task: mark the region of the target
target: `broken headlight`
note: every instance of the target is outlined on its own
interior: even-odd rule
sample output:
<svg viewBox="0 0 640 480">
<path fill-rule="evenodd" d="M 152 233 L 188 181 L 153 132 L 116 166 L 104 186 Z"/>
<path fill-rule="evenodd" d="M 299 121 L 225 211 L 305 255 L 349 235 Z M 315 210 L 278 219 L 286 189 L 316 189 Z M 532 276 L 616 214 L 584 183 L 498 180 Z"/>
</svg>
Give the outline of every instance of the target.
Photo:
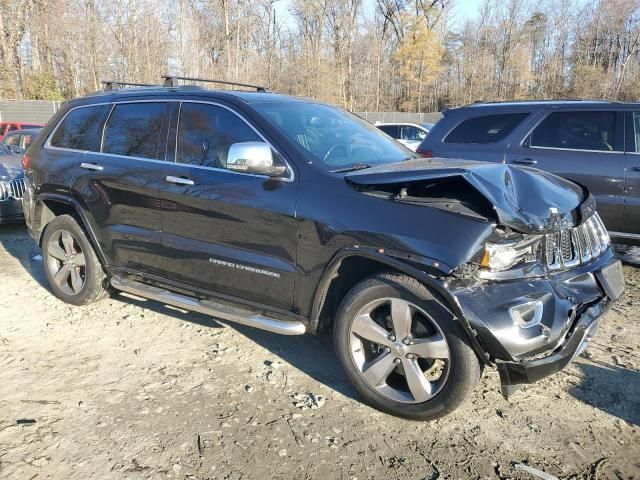
<svg viewBox="0 0 640 480">
<path fill-rule="evenodd" d="M 501 271 L 509 269 L 516 265 L 523 263 L 536 262 L 540 248 L 541 235 L 525 235 L 519 234 L 507 235 L 500 231 L 500 234 L 492 236 L 485 245 L 483 255 L 479 265 L 493 271 Z"/>
</svg>

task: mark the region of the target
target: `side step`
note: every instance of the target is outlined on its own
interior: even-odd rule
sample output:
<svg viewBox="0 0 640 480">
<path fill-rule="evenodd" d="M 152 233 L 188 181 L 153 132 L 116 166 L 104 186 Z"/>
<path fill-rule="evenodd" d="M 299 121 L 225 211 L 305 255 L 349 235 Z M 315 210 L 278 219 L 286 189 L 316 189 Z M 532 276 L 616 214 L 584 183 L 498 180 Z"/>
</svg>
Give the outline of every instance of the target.
<svg viewBox="0 0 640 480">
<path fill-rule="evenodd" d="M 201 300 L 135 281 L 126 280 L 113 276 L 110 283 L 115 289 L 177 307 L 205 314 L 223 320 L 237 323 L 284 335 L 300 335 L 305 333 L 305 326 L 302 322 L 281 320 L 264 316 L 245 310 L 206 300 Z"/>
</svg>

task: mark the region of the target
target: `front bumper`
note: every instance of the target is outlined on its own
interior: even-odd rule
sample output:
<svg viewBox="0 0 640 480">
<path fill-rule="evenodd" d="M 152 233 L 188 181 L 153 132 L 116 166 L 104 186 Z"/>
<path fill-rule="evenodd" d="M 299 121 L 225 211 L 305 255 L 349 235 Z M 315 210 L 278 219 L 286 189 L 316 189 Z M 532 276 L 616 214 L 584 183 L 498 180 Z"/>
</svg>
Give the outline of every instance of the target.
<svg viewBox="0 0 640 480">
<path fill-rule="evenodd" d="M 498 368 L 504 393 L 509 395 L 516 385 L 532 383 L 561 370 L 583 351 L 597 330 L 600 319 L 625 288 L 620 262 L 614 258 L 613 251 L 610 249 L 594 261 L 573 269 L 545 277 L 495 282 L 485 282 L 456 290 L 452 292 L 465 316 L 485 349 Z M 514 309 L 522 308 L 524 304 L 529 310 L 526 317 L 531 320 L 528 324 L 513 314 Z M 536 305 L 535 315 L 533 307 L 528 305 Z"/>
<path fill-rule="evenodd" d="M 21 200 L 19 199 L 10 198 L 6 200 L 0 201 L 0 223 L 9 223 L 20 222 L 24 221 L 23 209 Z"/>
</svg>

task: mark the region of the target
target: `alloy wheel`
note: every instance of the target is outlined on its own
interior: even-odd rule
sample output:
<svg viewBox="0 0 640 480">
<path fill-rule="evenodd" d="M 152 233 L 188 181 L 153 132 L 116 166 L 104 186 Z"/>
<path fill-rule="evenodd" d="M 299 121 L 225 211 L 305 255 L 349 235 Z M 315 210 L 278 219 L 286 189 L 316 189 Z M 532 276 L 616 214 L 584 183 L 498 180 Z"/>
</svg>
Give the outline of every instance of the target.
<svg viewBox="0 0 640 480">
<path fill-rule="evenodd" d="M 403 403 L 421 403 L 433 398 L 444 386 L 448 377 L 450 361 L 450 353 L 448 344 L 442 331 L 437 324 L 422 308 L 411 302 L 398 298 L 382 298 L 369 303 L 360 310 L 352 322 L 350 329 L 349 343 L 352 359 L 362 377 L 369 386 L 388 399 Z"/>
<path fill-rule="evenodd" d="M 78 295 L 84 286 L 86 277 L 86 261 L 84 253 L 79 243 L 73 234 L 66 230 L 57 230 L 51 236 L 48 241 L 47 248 L 47 266 L 52 280 L 56 287 L 64 293 L 68 295 Z"/>
</svg>

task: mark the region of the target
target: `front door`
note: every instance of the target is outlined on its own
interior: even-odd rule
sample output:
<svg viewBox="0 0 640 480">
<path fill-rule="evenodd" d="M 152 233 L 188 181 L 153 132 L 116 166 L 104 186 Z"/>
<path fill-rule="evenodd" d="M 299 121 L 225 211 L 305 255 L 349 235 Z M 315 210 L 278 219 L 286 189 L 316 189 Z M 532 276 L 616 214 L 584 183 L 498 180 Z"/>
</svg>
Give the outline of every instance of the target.
<svg viewBox="0 0 640 480">
<path fill-rule="evenodd" d="M 175 163 L 165 165 L 166 188 L 163 199 L 162 223 L 163 229 L 163 244 L 167 252 L 167 267 L 174 279 L 208 290 L 238 298 L 288 309 L 292 308 L 296 260 L 297 227 L 295 217 L 297 182 L 291 178 L 274 180 L 267 177 L 236 172 L 226 169 L 226 159 L 229 148 L 233 143 L 265 140 L 241 116 L 225 106 L 207 103 L 182 102 L 177 125 Z"/>
<path fill-rule="evenodd" d="M 599 110 L 553 111 L 546 116 L 521 143 L 510 145 L 507 155 L 507 163 L 529 166 L 542 169 L 586 186 L 596 199 L 598 212 L 609 230 L 616 230 L 619 225 L 624 206 L 625 161 L 624 150 L 624 122 L 623 111 L 609 110 Z"/>
</svg>

